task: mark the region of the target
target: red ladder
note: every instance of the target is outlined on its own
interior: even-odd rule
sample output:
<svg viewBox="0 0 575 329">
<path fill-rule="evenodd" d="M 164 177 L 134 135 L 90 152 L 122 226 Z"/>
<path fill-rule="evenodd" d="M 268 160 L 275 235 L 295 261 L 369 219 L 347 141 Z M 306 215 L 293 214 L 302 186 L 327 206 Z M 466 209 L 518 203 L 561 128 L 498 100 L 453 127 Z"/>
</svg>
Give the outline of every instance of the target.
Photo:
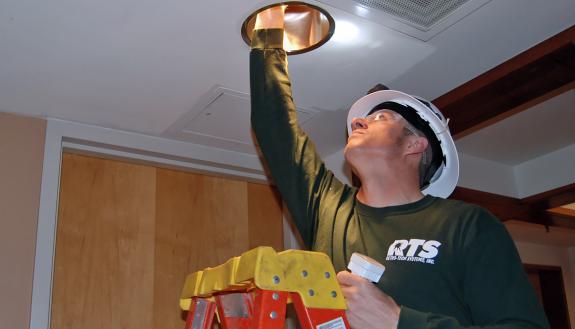
<svg viewBox="0 0 575 329">
<path fill-rule="evenodd" d="M 211 329 L 216 311 L 219 315 L 221 325 L 223 329 L 271 329 L 284 328 L 286 309 L 288 298 L 292 299 L 299 323 L 302 329 L 339 329 L 350 328 L 344 310 L 311 308 L 305 306 L 298 293 L 294 293 L 257 289 L 246 293 L 243 292 L 227 293 L 214 296 L 215 302 L 207 298 L 194 297 L 188 315 L 185 329 Z"/>
<path fill-rule="evenodd" d="M 345 312 L 345 303 L 335 277 L 335 272 L 327 255 L 315 252 L 292 250 L 277 253 L 268 247 L 259 247 L 232 259 L 222 265 L 193 273 L 186 280 L 180 301 L 181 308 L 188 311 L 185 329 L 211 329 L 216 315 L 223 329 L 271 329 L 284 328 L 287 304 L 292 302 L 300 325 L 304 329 L 350 329 Z"/>
</svg>

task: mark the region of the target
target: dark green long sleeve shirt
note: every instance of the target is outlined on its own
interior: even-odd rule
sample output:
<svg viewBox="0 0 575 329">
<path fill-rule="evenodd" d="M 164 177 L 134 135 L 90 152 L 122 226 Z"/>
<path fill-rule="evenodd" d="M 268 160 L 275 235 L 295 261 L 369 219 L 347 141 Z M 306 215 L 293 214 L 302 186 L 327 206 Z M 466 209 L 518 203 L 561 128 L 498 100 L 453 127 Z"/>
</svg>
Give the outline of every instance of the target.
<svg viewBox="0 0 575 329">
<path fill-rule="evenodd" d="M 313 143 L 297 124 L 285 53 L 282 49 L 282 30 L 259 30 L 254 33 L 250 62 L 252 109 L 252 126 L 266 162 L 307 246 L 330 255 L 336 270 L 344 270 L 352 253 L 357 251 L 378 260 L 386 266 L 386 271 L 377 286 L 401 306 L 399 329 L 432 328 L 486 328 L 499 329 L 522 328 L 549 328 L 547 321 L 524 272 L 515 247 L 504 226 L 486 210 L 470 204 L 428 196 L 414 203 L 375 209 L 356 200 L 356 189 L 342 183 L 327 169 L 315 150 Z"/>
</svg>

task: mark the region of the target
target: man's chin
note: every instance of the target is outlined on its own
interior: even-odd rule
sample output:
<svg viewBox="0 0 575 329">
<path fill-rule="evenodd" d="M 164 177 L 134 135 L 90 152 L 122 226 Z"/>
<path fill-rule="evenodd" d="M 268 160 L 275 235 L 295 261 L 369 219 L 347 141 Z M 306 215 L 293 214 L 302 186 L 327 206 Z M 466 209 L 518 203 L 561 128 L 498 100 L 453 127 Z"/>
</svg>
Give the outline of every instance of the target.
<svg viewBox="0 0 575 329">
<path fill-rule="evenodd" d="M 357 145 L 352 142 L 353 143 L 347 143 L 344 149 L 344 157 L 348 163 L 349 162 L 351 161 L 353 156 L 357 154 L 359 150 L 360 149 L 358 145 Z"/>
<path fill-rule="evenodd" d="M 345 146 L 344 151 L 345 152 L 353 152 L 358 150 L 361 148 L 362 142 L 360 139 L 350 138 L 349 138 Z"/>
</svg>

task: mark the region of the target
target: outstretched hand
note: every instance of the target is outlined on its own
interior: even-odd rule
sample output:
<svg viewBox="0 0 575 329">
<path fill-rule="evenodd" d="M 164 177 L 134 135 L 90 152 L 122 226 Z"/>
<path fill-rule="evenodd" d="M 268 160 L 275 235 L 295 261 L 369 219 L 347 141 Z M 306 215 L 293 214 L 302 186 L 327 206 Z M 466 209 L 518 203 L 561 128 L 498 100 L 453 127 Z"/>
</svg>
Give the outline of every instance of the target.
<svg viewBox="0 0 575 329">
<path fill-rule="evenodd" d="M 265 10 L 257 14 L 254 29 L 263 29 L 280 28 L 284 28 L 284 14 L 286 6 L 275 6 Z"/>
<path fill-rule="evenodd" d="M 400 308 L 391 297 L 385 294 L 373 284 L 367 280 L 361 277 L 345 271 L 342 271 L 337 274 L 337 279 L 341 287 L 344 298 L 345 297 L 348 308 L 346 315 L 351 327 L 357 329 L 383 329 L 396 329 L 398 324 L 400 312 Z"/>
</svg>

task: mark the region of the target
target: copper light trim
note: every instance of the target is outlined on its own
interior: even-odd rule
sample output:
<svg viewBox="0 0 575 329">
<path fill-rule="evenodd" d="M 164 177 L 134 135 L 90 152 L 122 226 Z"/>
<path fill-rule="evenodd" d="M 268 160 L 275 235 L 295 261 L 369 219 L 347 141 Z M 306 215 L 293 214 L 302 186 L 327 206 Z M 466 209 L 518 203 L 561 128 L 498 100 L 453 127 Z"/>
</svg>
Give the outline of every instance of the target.
<svg viewBox="0 0 575 329">
<path fill-rule="evenodd" d="M 284 27 L 284 45 L 287 55 L 294 55 L 308 52 L 321 46 L 327 42 L 333 35 L 335 30 L 335 22 L 331 15 L 325 10 L 317 6 L 298 1 L 290 1 L 273 4 L 263 7 L 254 12 L 246 19 L 242 25 L 241 32 L 243 40 L 250 46 L 254 27 L 257 14 L 272 7 L 286 5 Z"/>
</svg>

